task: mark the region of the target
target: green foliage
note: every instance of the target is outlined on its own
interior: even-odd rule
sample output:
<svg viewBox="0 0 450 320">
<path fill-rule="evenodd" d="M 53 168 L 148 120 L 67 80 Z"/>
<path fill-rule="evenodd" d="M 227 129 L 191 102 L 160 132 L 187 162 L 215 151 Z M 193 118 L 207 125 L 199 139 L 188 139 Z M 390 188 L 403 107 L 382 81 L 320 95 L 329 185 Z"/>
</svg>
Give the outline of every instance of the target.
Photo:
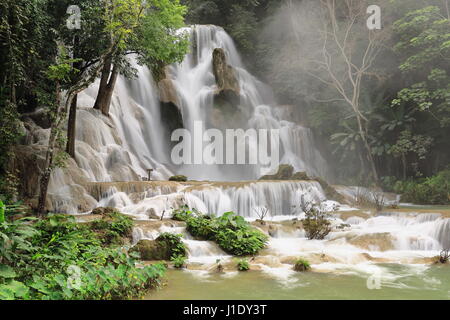
<svg viewBox="0 0 450 320">
<path fill-rule="evenodd" d="M 215 217 L 196 213 L 196 215 L 189 213 L 184 214 L 188 232 L 199 239 L 215 241 L 223 250 L 231 254 L 241 256 L 255 254 L 266 246 L 267 236 L 258 230 L 250 226 L 243 217 L 239 216 L 232 212 L 228 212 L 219 217 Z"/>
<path fill-rule="evenodd" d="M 138 297 L 147 289 L 157 284 L 165 269 L 161 264 L 136 268 L 136 256 L 116 247 L 102 247 L 96 234 L 90 230 L 88 225 L 76 223 L 72 216 L 54 215 L 43 220 L 23 219 L 12 222 L 5 222 L 0 224 L 0 299 L 58 299 L 121 299 Z"/>
<path fill-rule="evenodd" d="M 129 217 L 119 212 L 108 212 L 99 220 L 95 220 L 91 222 L 91 229 L 96 232 L 99 236 L 103 244 L 123 244 L 123 238 L 128 237 L 131 235 L 132 228 L 133 224 L 132 218 Z"/>
<path fill-rule="evenodd" d="M 237 269 L 240 271 L 248 271 L 250 268 L 249 262 L 245 259 L 242 259 L 237 262 Z"/>
<path fill-rule="evenodd" d="M 186 258 L 187 257 L 181 256 L 176 256 L 171 259 L 171 260 L 174 265 L 174 267 L 180 269 L 184 267 L 185 266 Z"/>
<path fill-rule="evenodd" d="M 441 205 L 446 205 L 450 204 L 450 170 L 444 170 L 436 175 L 422 180 L 418 182 L 408 181 L 410 182 L 398 182 L 395 187 L 396 191 L 402 193 L 401 200 L 407 202 L 418 204 Z"/>
<path fill-rule="evenodd" d="M 196 209 L 192 209 L 192 210 L 186 205 L 182 205 L 180 208 L 176 209 L 174 209 L 172 215 L 172 219 L 178 221 L 185 221 L 194 214 L 199 215 L 199 214 Z"/>
<path fill-rule="evenodd" d="M 306 237 L 311 240 L 314 239 L 319 240 L 323 240 L 331 231 L 331 224 L 329 220 L 330 214 L 323 211 L 316 205 L 308 205 L 303 208 L 306 218 L 301 220 L 304 229 L 306 233 Z"/>
<path fill-rule="evenodd" d="M 256 37 L 258 22 L 254 12 L 247 9 L 240 5 L 236 4 L 231 6 L 231 14 L 233 17 L 232 21 L 228 28 L 229 32 L 232 37 L 240 46 L 244 52 L 254 52 L 255 48 L 255 44 L 253 39 Z"/>
<path fill-rule="evenodd" d="M 294 270 L 300 272 L 302 272 L 307 271 L 311 269 L 310 263 L 305 259 L 301 258 L 298 258 L 295 262 L 294 266 Z"/>
<path fill-rule="evenodd" d="M 5 212 L 6 208 L 3 202 L 3 201 L 0 200 L 0 224 L 5 222 Z"/>
<path fill-rule="evenodd" d="M 171 253 L 171 259 L 175 259 L 178 257 L 185 257 L 186 255 L 186 247 L 182 240 L 182 234 L 163 233 L 162 234 L 158 236 L 157 240 L 159 241 L 163 241 L 168 245 L 170 253 Z"/>
<path fill-rule="evenodd" d="M 187 180 L 187 177 L 183 175 L 174 175 L 176 176 L 171 176 L 169 179 L 169 181 L 184 182 L 188 181 Z"/>
</svg>

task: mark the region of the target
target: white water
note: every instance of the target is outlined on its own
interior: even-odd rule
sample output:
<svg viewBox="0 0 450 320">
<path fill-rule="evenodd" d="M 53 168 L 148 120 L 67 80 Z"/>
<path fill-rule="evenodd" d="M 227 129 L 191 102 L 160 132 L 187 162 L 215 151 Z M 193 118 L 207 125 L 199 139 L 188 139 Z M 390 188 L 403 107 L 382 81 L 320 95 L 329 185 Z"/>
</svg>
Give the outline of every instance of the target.
<svg viewBox="0 0 450 320">
<path fill-rule="evenodd" d="M 283 111 L 275 106 L 270 89 L 245 70 L 232 39 L 222 28 L 210 25 L 206 26 L 198 25 L 187 30 L 195 44 L 190 54 L 189 53 L 181 64 L 171 66 L 169 72 L 171 78 L 177 91 L 183 117 L 184 127 L 192 132 L 194 121 L 202 121 L 207 129 L 218 125 L 218 129 L 234 128 L 275 129 L 280 130 L 281 146 L 281 163 L 289 163 L 298 171 L 305 171 L 314 176 L 327 176 L 328 172 L 325 162 L 314 146 L 313 138 L 309 129 L 297 125 L 282 118 Z M 220 117 L 218 124 L 217 114 L 213 109 L 213 99 L 214 93 L 217 89 L 213 73 L 212 62 L 213 51 L 217 48 L 224 49 L 229 63 L 236 71 L 240 86 L 240 103 L 237 107 L 243 116 L 239 124 Z M 235 165 L 227 166 L 220 166 L 188 165 L 180 168 L 180 172 L 196 179 L 200 179 L 224 181 L 234 181 L 256 179 L 260 177 L 260 167 L 256 165 L 241 167 Z M 257 152 L 257 141 L 249 141 L 249 152 Z"/>
</svg>

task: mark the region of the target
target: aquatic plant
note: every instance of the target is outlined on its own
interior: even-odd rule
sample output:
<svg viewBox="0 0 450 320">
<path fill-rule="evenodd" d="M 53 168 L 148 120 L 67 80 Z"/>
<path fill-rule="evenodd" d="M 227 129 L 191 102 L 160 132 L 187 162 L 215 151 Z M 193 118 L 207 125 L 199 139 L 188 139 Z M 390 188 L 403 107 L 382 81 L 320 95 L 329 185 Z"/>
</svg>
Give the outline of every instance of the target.
<svg viewBox="0 0 450 320">
<path fill-rule="evenodd" d="M 294 270 L 300 272 L 302 272 L 307 271 L 311 269 L 310 263 L 306 260 L 302 258 L 298 258 L 295 262 L 294 266 Z"/>
<path fill-rule="evenodd" d="M 185 219 L 187 226 L 187 231 L 195 237 L 204 240 L 210 240 L 214 241 L 225 251 L 231 254 L 241 256 L 255 254 L 260 250 L 265 247 L 268 238 L 264 233 L 254 228 L 241 216 L 236 215 L 234 212 L 227 212 L 219 217 L 199 214 L 193 215 L 188 209 L 184 208 L 185 213 L 177 212 L 176 215 L 178 219 Z"/>
<path fill-rule="evenodd" d="M 250 267 L 248 260 L 244 259 L 240 259 L 239 261 L 238 259 L 237 265 L 237 269 L 240 271 L 247 271 L 251 268 Z"/>
</svg>

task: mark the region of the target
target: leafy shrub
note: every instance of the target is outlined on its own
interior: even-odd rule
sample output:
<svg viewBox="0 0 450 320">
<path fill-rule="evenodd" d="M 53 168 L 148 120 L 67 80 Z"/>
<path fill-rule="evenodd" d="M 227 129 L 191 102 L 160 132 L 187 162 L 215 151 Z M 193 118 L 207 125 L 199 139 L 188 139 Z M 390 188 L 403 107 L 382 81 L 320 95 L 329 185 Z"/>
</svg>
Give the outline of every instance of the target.
<svg viewBox="0 0 450 320">
<path fill-rule="evenodd" d="M 194 214 L 194 213 L 198 215 L 199 213 L 194 209 L 191 210 L 187 205 L 182 205 L 180 208 L 176 209 L 174 209 L 172 215 L 172 219 L 178 221 L 185 221 Z"/>
<path fill-rule="evenodd" d="M 250 268 L 249 262 L 245 259 L 242 259 L 238 261 L 237 265 L 237 269 L 240 271 L 248 271 Z"/>
<path fill-rule="evenodd" d="M 161 265 L 155 265 L 138 268 L 134 265 L 138 262 L 136 254 L 128 254 L 122 249 L 115 247 L 102 247 L 97 235 L 88 225 L 78 224 L 72 216 L 56 215 L 42 220 L 30 219 L 22 219 L 12 222 L 6 222 L 0 223 L 0 299 L 121 299 L 137 297 L 147 289 L 158 284 L 159 278 L 163 275 L 165 268 Z"/>
<path fill-rule="evenodd" d="M 298 258 L 295 262 L 294 266 L 294 270 L 300 272 L 302 272 L 307 271 L 311 269 L 310 263 L 306 260 L 301 258 Z"/>
<path fill-rule="evenodd" d="M 95 220 L 91 222 L 91 229 L 97 233 L 104 244 L 123 244 L 123 238 L 131 235 L 133 224 L 133 219 L 121 213 L 117 212 L 110 212 L 103 215 L 101 220 Z"/>
<path fill-rule="evenodd" d="M 329 214 L 323 211 L 317 206 L 312 206 L 305 211 L 306 218 L 302 220 L 303 227 L 306 233 L 306 237 L 311 240 L 314 239 L 319 240 L 323 240 L 332 230 L 330 221 L 329 220 Z"/>
<path fill-rule="evenodd" d="M 156 240 L 156 241 L 164 243 L 164 247 L 170 255 L 170 261 L 174 264 L 175 268 L 183 268 L 185 264 L 187 254 L 187 250 L 185 245 L 182 240 L 182 234 L 162 233 Z"/>
<path fill-rule="evenodd" d="M 264 234 L 257 230 L 252 228 L 246 228 L 234 230 L 227 228 L 223 230 L 219 230 L 216 236 L 216 241 L 221 248 L 225 251 L 234 255 L 239 255 L 237 256 L 255 254 L 264 247 L 267 240 L 267 238 Z"/>
<path fill-rule="evenodd" d="M 446 205 L 450 204 L 450 169 L 443 171 L 432 177 L 427 178 L 417 182 L 398 182 L 396 185 L 396 191 L 402 193 L 401 200 L 405 202 L 409 202 L 417 204 L 442 205 Z"/>
<path fill-rule="evenodd" d="M 209 216 L 205 215 L 201 215 L 197 216 L 192 216 L 186 220 L 187 226 L 187 231 L 197 238 L 204 240 L 215 240 L 216 235 L 218 231 L 218 224 L 216 220 Z"/>
<path fill-rule="evenodd" d="M 205 240 L 213 240 L 225 251 L 234 255 L 244 255 L 255 254 L 264 247 L 267 241 L 267 236 L 258 230 L 250 226 L 243 217 L 239 216 L 232 212 L 228 212 L 219 217 L 215 217 L 204 215 L 197 216 L 191 215 L 186 220 L 187 226 L 187 230 L 195 237 Z"/>
<path fill-rule="evenodd" d="M 171 259 L 172 263 L 173 263 L 175 268 L 179 268 L 179 269 L 184 267 L 186 259 L 186 258 L 187 257 L 179 255 L 181 256 L 176 256 Z"/>
<path fill-rule="evenodd" d="M 162 233 L 162 234 L 158 236 L 157 241 L 163 241 L 168 245 L 170 253 L 171 253 L 171 260 L 172 260 L 178 257 L 185 257 L 186 255 L 186 247 L 182 240 L 182 234 Z"/>
<path fill-rule="evenodd" d="M 184 182 L 188 181 L 187 180 L 187 177 L 183 175 L 174 175 L 176 176 L 171 176 L 169 179 L 169 181 Z"/>
</svg>

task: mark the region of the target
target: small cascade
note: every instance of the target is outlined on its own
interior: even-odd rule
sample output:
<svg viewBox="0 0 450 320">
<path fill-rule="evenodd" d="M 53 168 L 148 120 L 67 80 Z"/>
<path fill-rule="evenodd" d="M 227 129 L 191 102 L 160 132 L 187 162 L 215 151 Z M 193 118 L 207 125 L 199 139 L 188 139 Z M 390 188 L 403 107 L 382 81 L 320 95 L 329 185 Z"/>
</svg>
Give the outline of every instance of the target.
<svg viewBox="0 0 450 320">
<path fill-rule="evenodd" d="M 186 240 L 185 238 L 184 242 L 186 245 L 188 250 L 188 254 L 189 262 L 214 264 L 218 260 L 230 258 L 230 255 L 228 255 L 215 244 L 214 242 L 210 241 Z"/>
<path fill-rule="evenodd" d="M 219 214 L 230 211 L 234 211 L 247 218 L 259 218 L 256 211 L 258 207 L 264 207 L 268 209 L 270 216 L 296 215 L 299 202 L 302 194 L 307 193 L 310 197 L 312 201 L 318 202 L 327 200 L 321 187 L 317 182 L 295 181 L 288 181 L 270 182 L 260 181 L 236 186 L 231 185 L 228 187 L 216 187 L 196 189 L 185 193 L 186 203 L 190 206 L 196 208 L 201 211 Z"/>
</svg>

